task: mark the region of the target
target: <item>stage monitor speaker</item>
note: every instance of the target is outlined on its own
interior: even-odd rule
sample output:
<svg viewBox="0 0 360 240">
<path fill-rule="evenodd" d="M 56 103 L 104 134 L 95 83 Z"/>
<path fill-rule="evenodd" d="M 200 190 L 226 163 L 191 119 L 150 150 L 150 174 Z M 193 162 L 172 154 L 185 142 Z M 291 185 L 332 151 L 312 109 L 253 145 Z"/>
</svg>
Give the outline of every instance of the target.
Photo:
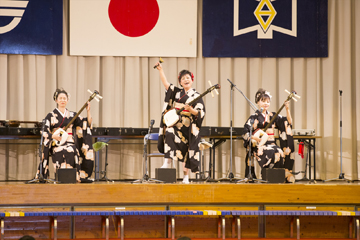
<svg viewBox="0 0 360 240">
<path fill-rule="evenodd" d="M 155 179 L 163 181 L 166 183 L 176 183 L 176 169 L 174 168 L 156 168 L 155 171 Z"/>
<path fill-rule="evenodd" d="M 269 183 L 284 183 L 285 181 L 285 169 L 283 168 L 275 168 L 271 169 L 267 168 L 263 168 L 261 172 L 262 176 L 262 179 L 268 182 Z"/>
<path fill-rule="evenodd" d="M 76 168 L 59 168 L 61 169 L 57 169 L 56 180 L 60 183 L 76 183 Z"/>
</svg>

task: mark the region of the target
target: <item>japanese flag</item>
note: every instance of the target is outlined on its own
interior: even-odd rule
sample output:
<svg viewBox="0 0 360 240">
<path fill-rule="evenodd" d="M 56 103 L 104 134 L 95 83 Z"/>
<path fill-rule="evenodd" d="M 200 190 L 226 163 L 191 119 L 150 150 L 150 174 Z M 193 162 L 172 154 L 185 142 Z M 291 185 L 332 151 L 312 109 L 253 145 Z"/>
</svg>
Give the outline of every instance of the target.
<svg viewBox="0 0 360 240">
<path fill-rule="evenodd" d="M 70 0 L 70 55 L 99 56 L 152 56 L 175 57 L 196 57 L 197 31 L 197 0 Z"/>
</svg>

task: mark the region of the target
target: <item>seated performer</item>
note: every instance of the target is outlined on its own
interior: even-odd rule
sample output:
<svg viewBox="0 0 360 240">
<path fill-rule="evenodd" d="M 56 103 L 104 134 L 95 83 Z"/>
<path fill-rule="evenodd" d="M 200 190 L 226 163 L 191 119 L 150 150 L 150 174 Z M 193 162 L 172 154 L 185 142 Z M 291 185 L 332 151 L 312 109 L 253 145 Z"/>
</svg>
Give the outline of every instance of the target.
<svg viewBox="0 0 360 240">
<path fill-rule="evenodd" d="M 285 117 L 278 115 L 271 126 L 266 131 L 268 138 L 264 145 L 253 147 L 251 149 L 253 154 L 261 167 L 262 168 L 285 168 L 285 176 L 287 182 L 296 182 L 292 172 L 294 161 L 294 157 L 292 153 L 294 152 L 294 146 L 291 128 L 292 126 L 292 120 L 289 106 L 289 102 L 285 102 L 285 105 L 287 116 Z M 252 127 L 252 134 L 251 139 L 255 139 L 258 144 L 262 139 L 254 136 L 256 131 L 264 128 L 271 120 L 275 116 L 275 112 L 268 112 L 270 105 L 271 96 L 270 93 L 260 88 L 255 95 L 255 101 L 258 105 L 259 109 L 249 117 L 244 126 L 244 132 L 243 136 L 244 140 L 244 147 L 248 149 L 250 142 L 250 130 Z M 276 145 L 274 136 L 275 128 L 279 129 L 280 147 Z M 249 173 L 249 168 L 248 153 L 247 151 L 246 162 L 246 169 L 245 176 L 247 177 Z M 253 175 L 254 173 L 254 166 L 251 166 Z M 254 178 L 257 178 L 254 174 Z"/>
<path fill-rule="evenodd" d="M 76 178 L 78 182 L 88 182 L 87 178 L 91 176 L 93 168 L 93 159 L 92 138 L 90 129 L 92 121 L 90 110 L 90 105 L 89 101 L 86 108 L 87 112 L 87 118 L 77 117 L 73 122 L 66 130 L 68 136 L 64 144 L 57 146 L 53 140 L 61 141 L 61 137 L 59 133 L 54 132 L 59 128 L 64 128 L 73 119 L 76 114 L 76 112 L 69 111 L 66 107 L 69 100 L 69 95 L 64 89 L 56 89 L 53 98 L 57 105 L 55 109 L 46 116 L 43 137 L 43 143 L 44 147 L 43 154 L 43 174 L 46 179 L 49 175 L 48 168 L 49 160 L 49 156 L 51 153 L 55 173 L 58 168 L 77 168 L 77 174 Z M 79 157 L 82 157 L 81 168 Z M 40 167 L 37 173 L 37 178 L 38 176 Z"/>
<path fill-rule="evenodd" d="M 185 110 L 180 113 L 181 117 L 181 120 L 173 126 L 169 127 L 165 126 L 162 116 L 160 123 L 159 138 L 158 147 L 160 152 L 165 153 L 164 163 L 162 168 L 170 168 L 172 164 L 172 160 L 177 160 L 183 162 L 184 174 L 183 183 L 189 184 L 189 168 L 193 172 L 199 171 L 200 152 L 199 145 L 201 139 L 199 135 L 200 130 L 205 114 L 205 106 L 203 101 L 201 98 L 191 106 L 187 104 L 200 95 L 192 86 L 194 79 L 193 74 L 187 70 L 183 70 L 179 73 L 178 80 L 181 87 L 177 87 L 167 81 L 162 65 L 158 62 L 156 66 L 159 71 L 161 80 L 166 90 L 166 94 L 164 103 L 163 114 L 168 110 L 174 107 L 177 109 L 185 108 Z"/>
</svg>

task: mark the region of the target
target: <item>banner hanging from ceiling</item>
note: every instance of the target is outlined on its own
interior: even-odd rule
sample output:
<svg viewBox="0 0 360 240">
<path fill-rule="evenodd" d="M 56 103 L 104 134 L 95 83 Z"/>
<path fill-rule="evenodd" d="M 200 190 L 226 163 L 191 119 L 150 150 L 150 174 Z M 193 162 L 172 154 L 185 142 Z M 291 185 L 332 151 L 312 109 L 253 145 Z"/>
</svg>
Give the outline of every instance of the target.
<svg viewBox="0 0 360 240">
<path fill-rule="evenodd" d="M 174 57 L 196 57 L 197 33 L 197 0 L 90 0 L 70 0 L 70 55 L 101 56 L 151 56 Z"/>
<path fill-rule="evenodd" d="M 63 42 L 63 0 L 0 0 L 0 53 L 5 54 L 31 54 L 54 55 L 62 55 Z"/>
<path fill-rule="evenodd" d="M 203 57 L 328 57 L 328 0 L 322 0 L 224 0 L 220 1 L 216 0 L 203 0 Z"/>
</svg>

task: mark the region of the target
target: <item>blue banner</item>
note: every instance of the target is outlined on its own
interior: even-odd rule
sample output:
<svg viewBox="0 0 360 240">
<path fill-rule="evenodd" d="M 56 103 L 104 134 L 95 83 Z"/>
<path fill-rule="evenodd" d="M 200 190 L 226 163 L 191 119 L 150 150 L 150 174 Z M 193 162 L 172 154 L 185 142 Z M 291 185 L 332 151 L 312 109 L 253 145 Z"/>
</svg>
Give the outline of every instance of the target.
<svg viewBox="0 0 360 240">
<path fill-rule="evenodd" d="M 328 57 L 328 0 L 322 0 L 220 0 L 203 0 L 203 57 Z"/>
<path fill-rule="evenodd" d="M 63 0 L 0 0 L 0 53 L 5 54 L 32 54 L 55 55 L 62 55 L 62 50 L 63 26 L 62 20 L 63 10 Z"/>
</svg>

